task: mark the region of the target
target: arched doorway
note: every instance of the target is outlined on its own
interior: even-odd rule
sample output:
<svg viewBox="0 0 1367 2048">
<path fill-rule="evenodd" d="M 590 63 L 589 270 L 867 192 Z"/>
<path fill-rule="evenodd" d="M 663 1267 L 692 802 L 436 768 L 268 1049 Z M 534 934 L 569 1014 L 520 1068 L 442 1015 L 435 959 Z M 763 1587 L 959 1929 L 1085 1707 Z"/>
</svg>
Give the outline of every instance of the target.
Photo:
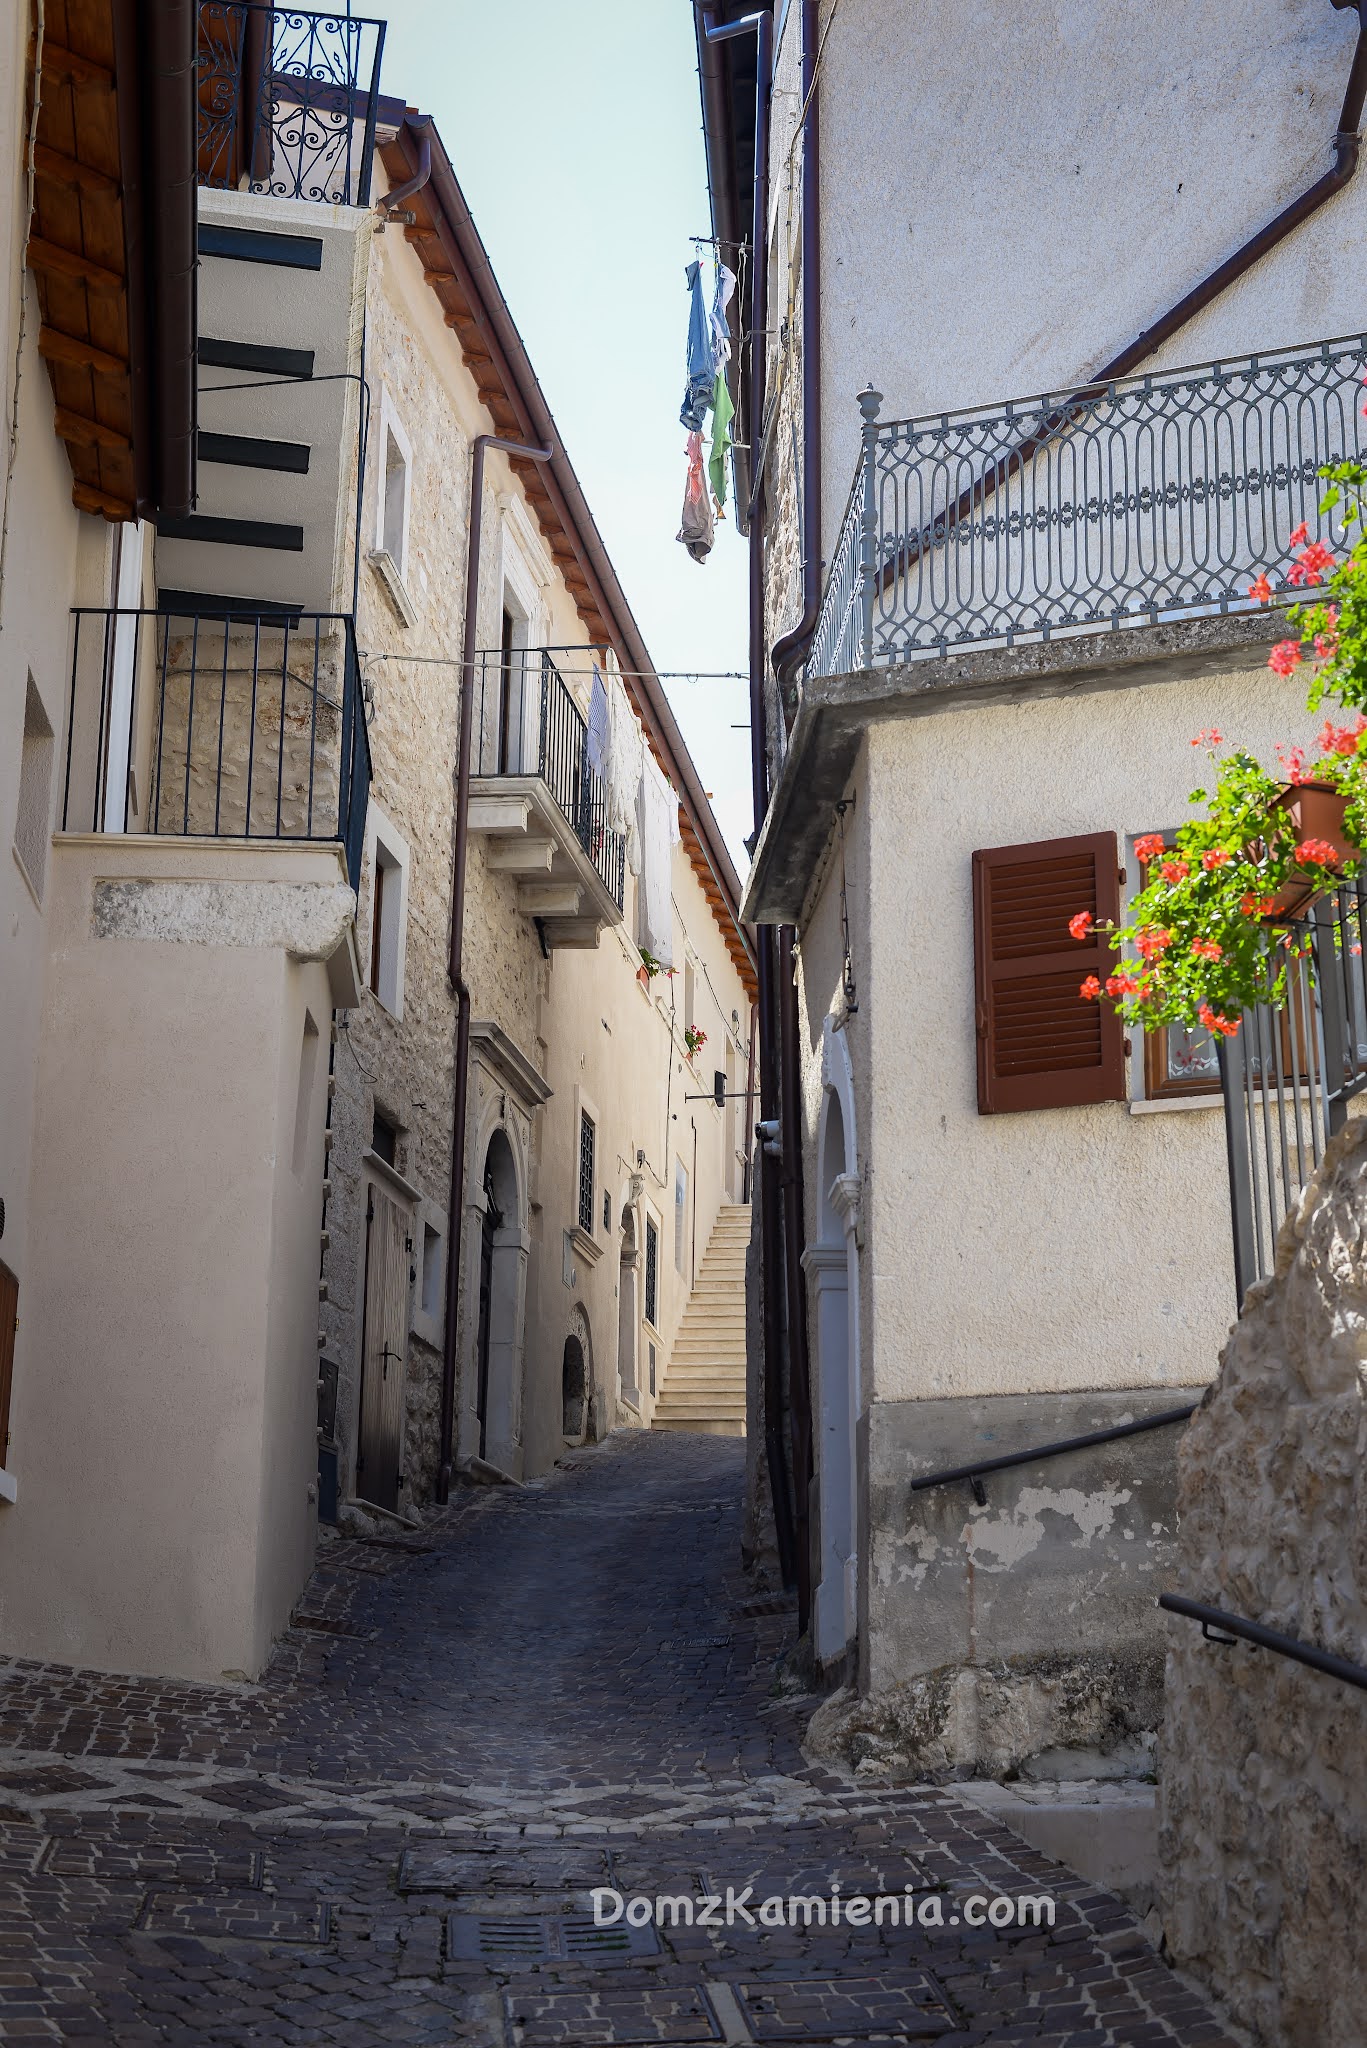
<svg viewBox="0 0 1367 2048">
<path fill-rule="evenodd" d="M 483 1165 L 479 1265 L 479 1311 L 476 1346 L 476 1409 L 479 1455 L 509 1470 L 515 1461 L 520 1435 L 521 1393 L 521 1335 L 526 1251 L 520 1222 L 518 1181 L 513 1152 L 507 1135 L 500 1127 L 491 1134 Z"/>
<path fill-rule="evenodd" d="M 580 1338 L 572 1333 L 565 1341 L 562 1359 L 562 1432 L 567 1442 L 577 1444 L 583 1442 L 586 1435 L 589 1403 L 586 1359 Z"/>
<path fill-rule="evenodd" d="M 819 1567 L 814 1603 L 814 1649 L 819 1660 L 826 1664 L 842 1656 L 857 1628 L 858 1510 L 856 1435 L 860 1406 L 856 1231 L 859 1207 L 859 1179 L 842 1096 L 852 1097 L 852 1091 L 830 1085 L 829 1075 L 823 1098 L 818 1144 L 819 1219 L 817 1241 L 807 1248 L 803 1262 L 813 1285 L 817 1388 Z"/>
</svg>

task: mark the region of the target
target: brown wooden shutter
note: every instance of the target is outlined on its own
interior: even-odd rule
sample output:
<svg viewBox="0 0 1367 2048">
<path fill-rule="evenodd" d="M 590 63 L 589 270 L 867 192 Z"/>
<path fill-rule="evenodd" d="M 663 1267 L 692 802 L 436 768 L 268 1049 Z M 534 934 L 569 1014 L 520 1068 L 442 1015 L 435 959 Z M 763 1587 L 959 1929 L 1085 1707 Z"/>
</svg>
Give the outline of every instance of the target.
<svg viewBox="0 0 1367 2048">
<path fill-rule="evenodd" d="M 1068 932 L 1069 918 L 1086 909 L 1100 922 L 1119 919 L 1118 849 L 1115 834 L 1101 833 L 974 852 L 973 861 L 978 1103 L 980 1114 L 1082 1105 L 1125 1098 L 1124 1029 L 1112 1005 L 1081 1000 L 1078 990 L 1085 976 L 1095 973 L 1103 982 L 1115 967 L 1115 953 L 1102 938 L 1079 945 Z"/>
<path fill-rule="evenodd" d="M 0 1261 L 0 1468 L 5 1465 L 8 1451 L 11 1390 L 17 1319 L 18 1285 L 17 1277 L 4 1263 Z"/>
</svg>

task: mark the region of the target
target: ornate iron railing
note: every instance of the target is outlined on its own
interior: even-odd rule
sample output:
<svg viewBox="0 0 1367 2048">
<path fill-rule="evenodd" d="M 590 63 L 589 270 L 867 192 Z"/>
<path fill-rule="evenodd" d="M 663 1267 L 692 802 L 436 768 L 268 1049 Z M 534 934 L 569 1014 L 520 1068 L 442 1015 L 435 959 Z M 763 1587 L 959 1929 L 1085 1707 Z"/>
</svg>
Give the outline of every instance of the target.
<svg viewBox="0 0 1367 2048">
<path fill-rule="evenodd" d="M 932 419 L 880 422 L 878 393 L 862 394 L 863 450 L 831 567 L 807 670 L 808 675 L 836 674 L 963 650 L 1247 609 L 1250 577 L 1285 566 L 1288 534 L 1302 521 L 1319 533 L 1322 466 L 1363 452 L 1367 429 L 1360 413 L 1367 338 L 1357 337 L 1186 369 L 1158 372 Z"/>
<path fill-rule="evenodd" d="M 610 827 L 606 781 L 590 763 L 588 723 L 549 649 L 481 652 L 475 693 L 476 715 L 472 743 L 472 771 L 479 776 L 522 775 L 542 778 L 619 910 L 624 902 L 625 836 Z M 592 648 L 566 650 L 588 676 L 592 674 Z"/>
<path fill-rule="evenodd" d="M 241 840 L 341 841 L 352 886 L 358 886 L 371 775 L 369 740 L 352 622 L 349 616 L 234 612 L 215 615 L 82 608 L 75 611 L 62 813 L 62 831 L 188 836 Z"/>
<path fill-rule="evenodd" d="M 197 69 L 199 183 L 218 189 L 237 189 L 329 204 L 366 206 L 369 202 L 385 23 L 344 12 L 318 13 L 242 0 L 200 0 Z"/>
<path fill-rule="evenodd" d="M 1288 926 L 1289 990 L 1285 1006 L 1246 1011 L 1236 1037 L 1220 1039 L 1219 1056 L 1225 1111 L 1237 1295 L 1241 1305 L 1248 1287 L 1272 1272 L 1278 1231 L 1322 1158 L 1328 1139 L 1345 1123 L 1350 1099 L 1367 1088 L 1367 960 L 1362 951 L 1367 924 L 1367 876 L 1366 872 L 1313 904 L 1304 918 Z"/>
</svg>

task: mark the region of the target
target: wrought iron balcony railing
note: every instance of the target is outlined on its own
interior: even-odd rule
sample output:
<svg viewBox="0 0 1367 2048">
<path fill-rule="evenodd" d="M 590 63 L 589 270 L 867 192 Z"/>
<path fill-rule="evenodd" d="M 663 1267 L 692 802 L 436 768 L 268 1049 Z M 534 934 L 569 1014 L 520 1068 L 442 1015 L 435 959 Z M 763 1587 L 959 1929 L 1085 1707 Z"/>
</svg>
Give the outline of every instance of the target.
<svg viewBox="0 0 1367 2048">
<path fill-rule="evenodd" d="M 1219 1042 L 1219 1062 L 1225 1109 L 1237 1293 L 1240 1305 L 1249 1286 L 1272 1273 L 1277 1233 L 1322 1158 L 1328 1139 L 1342 1127 L 1352 1098 L 1367 1089 L 1367 957 L 1362 953 L 1367 924 L 1367 876 L 1366 872 L 1320 900 L 1287 932 L 1293 949 L 1288 1000 L 1284 1006 L 1246 1011 L 1237 1036 Z"/>
<path fill-rule="evenodd" d="M 339 205 L 369 204 L 385 23 L 344 12 L 316 13 L 249 0 L 200 0 L 197 63 L 198 178 L 203 186 Z"/>
<path fill-rule="evenodd" d="M 187 616 L 164 611 L 81 609 L 75 611 L 62 814 L 62 831 L 188 836 L 238 840 L 341 841 L 352 887 L 358 886 L 371 775 L 369 743 L 352 620 L 347 616 L 239 613 Z"/>
<path fill-rule="evenodd" d="M 620 912 L 624 902 L 625 836 L 609 827 L 607 791 L 603 778 L 590 763 L 588 724 L 550 649 L 482 652 L 475 694 L 476 723 L 472 737 L 472 769 L 475 776 L 535 776 L 543 780 Z M 576 656 L 591 670 L 591 649 L 557 650 Z"/>
<path fill-rule="evenodd" d="M 864 393 L 862 454 L 832 562 L 806 673 L 832 675 L 964 650 L 1244 610 L 1252 574 L 1285 566 L 1288 534 L 1302 521 L 1318 533 L 1322 466 L 1362 454 L 1367 430 L 1360 411 L 1367 338 L 1358 337 L 1187 369 L 1164 371 L 932 419 L 880 422 L 878 393 Z"/>
</svg>

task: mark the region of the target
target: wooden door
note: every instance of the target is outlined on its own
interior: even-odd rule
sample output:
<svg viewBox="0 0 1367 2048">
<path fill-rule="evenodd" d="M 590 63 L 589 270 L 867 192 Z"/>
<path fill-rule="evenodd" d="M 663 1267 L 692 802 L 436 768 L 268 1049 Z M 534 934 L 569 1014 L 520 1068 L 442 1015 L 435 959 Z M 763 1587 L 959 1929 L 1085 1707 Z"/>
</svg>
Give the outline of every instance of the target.
<svg viewBox="0 0 1367 2048">
<path fill-rule="evenodd" d="M 409 1304 L 411 1256 L 410 1218 L 405 1210 L 381 1188 L 372 1184 L 368 1196 L 363 1319 L 363 1343 L 357 1466 L 357 1496 L 392 1511 L 397 1510 L 401 1472 L 405 1358 Z"/>
</svg>

